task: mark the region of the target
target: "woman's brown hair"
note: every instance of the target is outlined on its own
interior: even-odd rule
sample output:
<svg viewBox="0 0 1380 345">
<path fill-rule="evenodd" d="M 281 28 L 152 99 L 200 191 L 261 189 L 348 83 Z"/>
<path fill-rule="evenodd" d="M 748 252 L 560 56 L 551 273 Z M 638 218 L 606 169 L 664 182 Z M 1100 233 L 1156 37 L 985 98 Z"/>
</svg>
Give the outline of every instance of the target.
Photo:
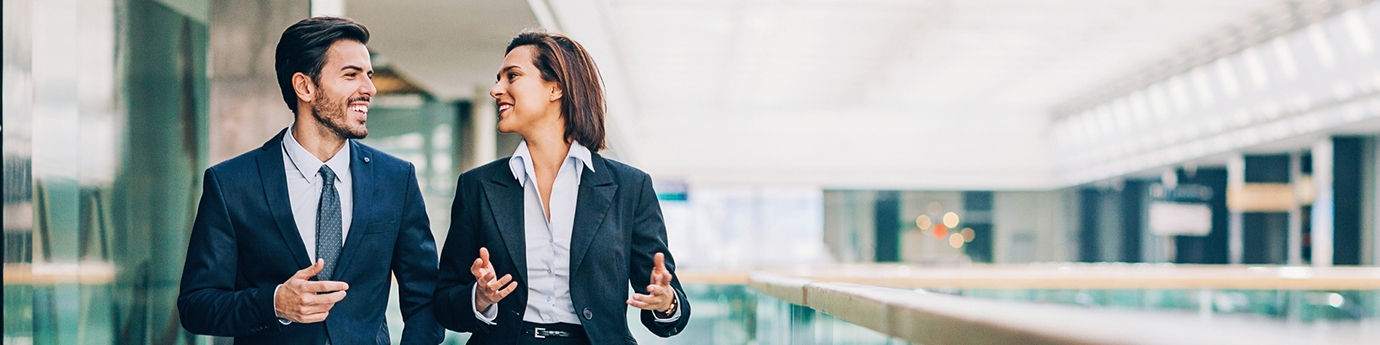
<svg viewBox="0 0 1380 345">
<path fill-rule="evenodd" d="M 525 30 L 511 40 L 505 51 L 505 55 L 517 47 L 532 46 L 535 51 L 533 64 L 537 67 L 543 80 L 556 83 L 562 91 L 561 113 L 565 123 L 564 139 L 568 142 L 577 141 L 596 153 L 606 148 L 604 123 L 605 115 L 605 105 L 601 78 L 595 62 L 581 45 L 568 37 L 558 33 L 551 33 L 539 28 Z"/>
</svg>

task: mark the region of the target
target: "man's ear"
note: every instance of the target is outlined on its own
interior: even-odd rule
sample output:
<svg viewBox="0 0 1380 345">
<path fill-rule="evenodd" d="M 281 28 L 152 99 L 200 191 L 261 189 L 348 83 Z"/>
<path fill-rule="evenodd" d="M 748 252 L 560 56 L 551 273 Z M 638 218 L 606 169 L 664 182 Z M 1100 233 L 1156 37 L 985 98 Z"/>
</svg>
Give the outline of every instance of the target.
<svg viewBox="0 0 1380 345">
<path fill-rule="evenodd" d="M 316 86 L 310 77 L 300 72 L 293 74 L 292 81 L 293 88 L 300 102 L 301 101 L 311 102 L 315 99 L 314 95 Z"/>
</svg>

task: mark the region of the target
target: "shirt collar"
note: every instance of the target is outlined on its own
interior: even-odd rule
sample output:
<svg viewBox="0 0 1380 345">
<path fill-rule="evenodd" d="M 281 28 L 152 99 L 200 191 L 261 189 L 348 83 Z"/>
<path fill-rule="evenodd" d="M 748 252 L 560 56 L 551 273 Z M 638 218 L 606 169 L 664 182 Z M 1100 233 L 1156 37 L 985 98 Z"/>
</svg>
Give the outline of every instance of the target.
<svg viewBox="0 0 1380 345">
<path fill-rule="evenodd" d="M 337 177 L 337 182 L 343 181 L 343 179 L 349 177 L 349 159 L 351 146 L 348 142 L 328 160 L 324 163 L 320 161 L 303 147 L 292 135 L 292 128 L 284 133 L 283 144 L 284 151 L 292 162 L 298 173 L 305 179 L 309 180 L 318 173 L 321 166 L 326 165 L 330 167 Z"/>
<path fill-rule="evenodd" d="M 523 140 L 509 159 L 509 164 L 513 175 L 520 185 L 525 187 L 525 183 L 529 174 L 534 174 L 534 168 L 531 159 L 531 153 L 525 140 Z M 590 150 L 578 142 L 572 140 L 570 149 L 569 149 L 565 160 L 568 161 L 572 159 L 583 165 L 593 172 L 595 168 L 592 164 L 592 154 Z M 577 180 L 582 175 L 583 169 L 578 169 L 576 173 Z"/>
</svg>

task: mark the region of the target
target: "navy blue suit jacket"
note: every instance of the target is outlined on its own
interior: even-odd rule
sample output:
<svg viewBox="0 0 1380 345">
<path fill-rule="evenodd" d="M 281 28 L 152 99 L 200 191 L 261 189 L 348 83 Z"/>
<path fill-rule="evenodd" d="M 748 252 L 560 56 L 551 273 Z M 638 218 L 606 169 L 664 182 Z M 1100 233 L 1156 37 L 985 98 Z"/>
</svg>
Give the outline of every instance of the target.
<svg viewBox="0 0 1380 345">
<path fill-rule="evenodd" d="M 190 240 L 177 303 L 183 328 L 195 334 L 235 337 L 236 344 L 323 344 L 327 336 L 333 345 L 360 344 L 386 344 L 390 342 L 385 316 L 391 276 L 396 276 L 404 325 L 402 344 L 438 344 L 445 334 L 431 311 L 438 266 L 436 249 L 412 164 L 349 139 L 353 183 L 353 219 L 333 277 L 350 285 L 346 297 L 334 306 L 325 322 L 282 326 L 276 317 L 273 300 L 275 288 L 299 270 L 311 264 L 289 205 L 280 133 L 262 147 L 216 165 L 205 171 L 203 191 Z"/>
<path fill-rule="evenodd" d="M 626 312 L 630 286 L 639 293 L 645 293 L 654 266 L 653 255 L 659 252 L 665 254 L 665 264 L 673 276 L 671 284 L 679 298 L 680 318 L 670 323 L 655 322 L 651 311 L 641 310 L 641 323 L 653 333 L 667 338 L 682 331 L 691 318 L 691 307 L 675 274 L 675 261 L 667 247 L 664 221 L 649 175 L 633 167 L 592 154 L 593 170 L 586 168 L 581 175 L 571 239 L 570 291 L 576 314 L 593 344 L 636 344 L 628 328 Z M 435 312 L 442 325 L 454 331 L 473 333 L 468 344 L 515 344 L 520 336 L 522 320 L 527 304 L 527 293 L 523 188 L 513 176 L 507 158 L 503 158 L 460 175 L 451 215 L 452 222 L 441 257 L 441 271 L 437 287 Z M 515 291 L 497 304 L 498 314 L 494 327 L 475 318 L 472 295 L 475 279 L 469 270 L 481 247 L 487 247 L 498 278 L 510 273 L 519 284 Z"/>
</svg>

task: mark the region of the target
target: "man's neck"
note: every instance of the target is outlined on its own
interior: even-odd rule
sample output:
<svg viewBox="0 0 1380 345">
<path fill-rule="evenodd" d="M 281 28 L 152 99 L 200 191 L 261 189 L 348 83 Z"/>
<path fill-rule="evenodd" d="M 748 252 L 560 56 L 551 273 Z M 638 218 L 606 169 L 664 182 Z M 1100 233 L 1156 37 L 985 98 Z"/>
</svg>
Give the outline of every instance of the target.
<svg viewBox="0 0 1380 345">
<path fill-rule="evenodd" d="M 294 139 L 306 150 L 322 162 L 330 160 L 345 144 L 346 140 L 316 121 L 312 114 L 308 113 L 297 118 L 291 129 Z"/>
</svg>

